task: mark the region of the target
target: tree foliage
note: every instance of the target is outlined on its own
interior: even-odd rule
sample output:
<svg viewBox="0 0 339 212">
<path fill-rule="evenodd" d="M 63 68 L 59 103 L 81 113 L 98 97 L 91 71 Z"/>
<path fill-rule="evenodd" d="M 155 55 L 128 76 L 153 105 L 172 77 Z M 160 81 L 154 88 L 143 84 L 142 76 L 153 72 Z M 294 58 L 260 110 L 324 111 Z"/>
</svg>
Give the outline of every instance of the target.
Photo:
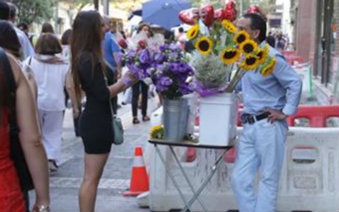
<svg viewBox="0 0 339 212">
<path fill-rule="evenodd" d="M 8 1 L 14 4 L 18 7 L 17 21 L 20 22 L 25 22 L 29 24 L 34 23 L 32 22 L 39 23 L 40 23 L 44 21 L 49 20 L 54 16 L 55 4 L 57 0 L 10 0 Z"/>
<path fill-rule="evenodd" d="M 74 16 L 76 14 L 84 7 L 87 5 L 87 4 L 95 2 L 92 0 L 68 0 L 66 1 L 61 1 L 59 2 L 63 2 L 62 7 L 60 3 L 59 5 L 60 9 L 64 10 L 67 13 L 69 22 L 70 22 L 70 25 L 72 25 Z"/>
</svg>

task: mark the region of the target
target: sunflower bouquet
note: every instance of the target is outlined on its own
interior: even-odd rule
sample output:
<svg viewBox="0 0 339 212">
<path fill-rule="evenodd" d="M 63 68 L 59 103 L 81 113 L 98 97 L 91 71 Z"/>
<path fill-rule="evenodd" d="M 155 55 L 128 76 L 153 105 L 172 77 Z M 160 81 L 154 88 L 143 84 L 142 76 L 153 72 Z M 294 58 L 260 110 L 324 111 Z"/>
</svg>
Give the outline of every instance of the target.
<svg viewBox="0 0 339 212">
<path fill-rule="evenodd" d="M 195 24 L 187 31 L 187 37 L 193 44 L 196 50 L 193 54 L 190 64 L 194 67 L 197 84 L 197 91 L 202 96 L 212 95 L 224 91 L 233 92 L 235 85 L 240 79 L 244 71 L 252 70 L 259 71 L 264 75 L 270 74 L 273 70 L 276 59 L 269 57 L 269 48 L 266 44 L 258 46 L 256 42 L 250 39 L 249 34 L 243 30 L 239 31 L 233 23 L 236 16 L 235 4 L 232 0 L 226 4 L 224 9 L 219 9 L 215 10 L 211 4 L 201 7 L 199 13 L 195 18 Z"/>
<path fill-rule="evenodd" d="M 272 73 L 274 69 L 276 62 L 276 58 L 269 56 L 269 45 L 265 43 L 258 45 L 255 41 L 251 40 L 249 35 L 245 30 L 241 30 L 236 33 L 234 38 L 234 42 L 236 42 L 238 51 L 241 55 L 238 61 L 238 66 L 237 70 L 226 89 L 226 92 L 232 92 L 234 89 L 237 83 L 241 78 L 241 77 L 245 71 L 254 71 L 258 72 L 264 76 L 266 76 Z"/>
</svg>

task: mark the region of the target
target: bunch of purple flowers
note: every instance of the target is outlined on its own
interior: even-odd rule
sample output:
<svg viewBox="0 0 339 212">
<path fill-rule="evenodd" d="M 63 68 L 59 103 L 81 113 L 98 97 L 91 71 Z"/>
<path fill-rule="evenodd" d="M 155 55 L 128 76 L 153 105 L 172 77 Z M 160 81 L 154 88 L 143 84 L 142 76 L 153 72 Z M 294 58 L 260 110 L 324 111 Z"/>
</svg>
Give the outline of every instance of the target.
<svg viewBox="0 0 339 212">
<path fill-rule="evenodd" d="M 153 82 L 156 87 L 156 90 L 162 94 L 164 98 L 171 99 L 177 99 L 181 97 L 194 91 L 194 87 L 191 83 L 190 79 L 194 72 L 192 67 L 188 63 L 183 51 L 175 44 L 164 44 L 159 47 L 160 52 L 154 52 L 153 56 L 153 60 L 148 72 L 149 72 Z"/>
<path fill-rule="evenodd" d="M 140 80 L 150 76 L 149 68 L 152 66 L 153 59 L 152 58 L 152 53 L 146 48 L 142 49 L 136 50 L 131 50 L 124 54 L 120 53 L 120 61 L 127 66 L 128 69 Z"/>
</svg>

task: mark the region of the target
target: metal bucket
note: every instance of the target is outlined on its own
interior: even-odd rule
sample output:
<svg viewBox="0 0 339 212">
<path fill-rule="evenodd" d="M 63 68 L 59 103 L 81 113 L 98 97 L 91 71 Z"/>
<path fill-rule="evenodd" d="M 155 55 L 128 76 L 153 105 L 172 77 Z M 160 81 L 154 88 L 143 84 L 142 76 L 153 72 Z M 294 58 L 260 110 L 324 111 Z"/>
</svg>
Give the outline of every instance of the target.
<svg viewBox="0 0 339 212">
<path fill-rule="evenodd" d="M 172 100 L 168 99 L 164 99 L 163 112 L 163 121 L 165 133 L 165 140 L 173 142 L 182 141 L 184 136 L 185 136 L 187 128 L 187 121 L 189 113 L 189 108 L 187 99 L 185 99 L 181 98 L 181 99 Z"/>
</svg>

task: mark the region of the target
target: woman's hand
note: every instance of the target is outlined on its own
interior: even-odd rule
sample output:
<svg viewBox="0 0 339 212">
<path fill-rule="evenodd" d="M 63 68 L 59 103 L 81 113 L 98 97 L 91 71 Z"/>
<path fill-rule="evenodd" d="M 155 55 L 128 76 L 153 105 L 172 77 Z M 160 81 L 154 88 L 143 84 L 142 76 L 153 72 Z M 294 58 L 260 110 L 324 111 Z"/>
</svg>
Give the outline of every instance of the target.
<svg viewBox="0 0 339 212">
<path fill-rule="evenodd" d="M 122 79 L 124 83 L 124 84 L 129 86 L 134 84 L 139 80 L 135 74 L 130 71 L 128 71 L 123 75 Z"/>
</svg>

